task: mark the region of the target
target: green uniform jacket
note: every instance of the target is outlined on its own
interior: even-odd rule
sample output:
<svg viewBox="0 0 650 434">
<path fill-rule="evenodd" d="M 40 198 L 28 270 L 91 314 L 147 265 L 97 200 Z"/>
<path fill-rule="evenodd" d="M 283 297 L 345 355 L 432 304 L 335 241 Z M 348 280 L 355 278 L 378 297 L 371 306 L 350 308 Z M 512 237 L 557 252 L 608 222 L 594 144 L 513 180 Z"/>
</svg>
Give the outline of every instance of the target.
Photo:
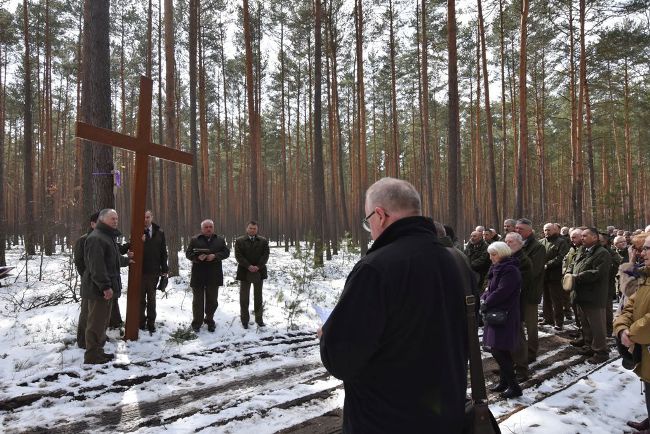
<svg viewBox="0 0 650 434">
<path fill-rule="evenodd" d="M 571 294 L 571 301 L 584 306 L 599 308 L 605 308 L 607 304 L 608 284 L 609 276 L 611 265 L 611 256 L 608 250 L 596 243 L 589 252 L 585 249 L 577 259 L 573 268 L 573 272 L 576 276 L 575 283 L 575 287 Z"/>
<path fill-rule="evenodd" d="M 469 258 L 471 269 L 479 275 L 479 291 L 484 290 L 482 283 L 487 273 L 491 263 L 487 249 L 487 243 L 482 239 L 476 244 L 472 244 L 471 240 L 467 244 L 464 251 L 465 255 Z"/>
<path fill-rule="evenodd" d="M 642 282 L 637 292 L 628 298 L 622 312 L 614 321 L 614 332 L 616 336 L 625 329 L 629 330 L 629 336 L 634 343 L 643 345 L 644 349 L 642 355 L 641 363 L 635 368 L 634 372 L 646 382 L 650 382 L 650 352 L 645 350 L 650 342 L 650 278 L 641 278 Z"/>
<path fill-rule="evenodd" d="M 268 278 L 266 264 L 269 258 L 270 253 L 268 240 L 264 237 L 256 236 L 252 242 L 247 234 L 236 239 L 235 244 L 235 257 L 238 264 L 236 280 L 246 280 L 247 268 L 251 265 L 258 266 L 262 279 Z"/>
<path fill-rule="evenodd" d="M 577 258 L 582 254 L 583 248 L 580 246 L 571 246 L 563 261 L 563 265 L 562 270 L 563 274 L 573 273 L 573 267 Z"/>
<path fill-rule="evenodd" d="M 562 277 L 562 263 L 565 256 L 569 250 L 569 246 L 563 237 L 555 235 L 552 237 L 540 240 L 540 244 L 545 247 L 546 254 L 545 273 L 544 277 L 545 281 L 560 281 Z"/>
<path fill-rule="evenodd" d="M 521 297 L 529 304 L 540 304 L 543 290 L 544 270 L 544 266 L 546 262 L 546 252 L 544 246 L 539 243 L 532 233 L 525 241 L 524 247 L 522 249 L 531 261 L 532 266 L 530 292 L 529 290 L 527 295 L 522 292 Z"/>
</svg>

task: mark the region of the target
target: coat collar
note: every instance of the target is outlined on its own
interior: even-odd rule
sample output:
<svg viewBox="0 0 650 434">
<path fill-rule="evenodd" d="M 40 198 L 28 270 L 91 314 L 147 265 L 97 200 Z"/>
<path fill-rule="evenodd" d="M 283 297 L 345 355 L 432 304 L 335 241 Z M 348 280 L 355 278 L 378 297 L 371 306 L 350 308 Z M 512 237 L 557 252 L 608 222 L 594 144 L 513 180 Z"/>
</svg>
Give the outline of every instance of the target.
<svg viewBox="0 0 650 434">
<path fill-rule="evenodd" d="M 439 243 L 432 220 L 421 216 L 413 216 L 400 219 L 390 225 L 374 242 L 372 246 L 368 251 L 368 254 L 377 250 L 397 240 L 398 238 L 409 235 L 416 235 L 432 237 L 432 241 Z"/>
<path fill-rule="evenodd" d="M 98 221 L 96 225 L 95 230 L 97 230 L 110 236 L 116 238 L 122 235 L 120 231 L 116 229 L 114 229 L 104 223 L 100 221 Z"/>
</svg>

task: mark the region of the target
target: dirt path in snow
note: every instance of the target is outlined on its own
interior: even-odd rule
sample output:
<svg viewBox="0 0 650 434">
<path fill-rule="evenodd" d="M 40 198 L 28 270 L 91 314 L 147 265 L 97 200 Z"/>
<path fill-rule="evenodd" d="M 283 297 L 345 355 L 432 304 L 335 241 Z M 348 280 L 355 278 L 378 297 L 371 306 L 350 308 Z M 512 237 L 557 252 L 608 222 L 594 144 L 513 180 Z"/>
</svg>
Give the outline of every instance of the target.
<svg viewBox="0 0 650 434">
<path fill-rule="evenodd" d="M 570 339 L 568 329 L 551 335 L 540 338 L 540 346 L 538 359 L 533 363 L 529 365 L 529 378 L 521 384 L 522 389 L 533 389 L 549 379 L 556 377 L 558 382 L 564 385 L 563 389 L 575 383 L 595 370 L 617 358 L 618 354 L 613 347 L 613 342 L 610 342 L 610 360 L 602 364 L 596 365 L 590 365 L 586 363 L 587 356 L 582 356 L 577 353 L 577 349 L 569 344 Z M 342 420 L 342 409 L 336 409 L 318 417 L 306 421 L 298 425 L 279 431 L 278 434 L 332 434 L 341 432 Z M 483 363 L 487 388 L 500 380 L 496 373 L 497 365 L 492 357 L 483 358 Z M 511 411 L 498 418 L 499 422 L 524 409 L 528 405 L 518 405 Z M 538 402 L 558 392 L 538 392 L 534 395 L 534 403 Z M 578 375 L 570 375 L 575 372 L 574 367 L 584 365 L 592 367 L 586 374 Z M 488 392 L 488 399 L 491 404 L 505 400 L 497 393 Z M 550 331 L 550 328 L 540 326 L 541 331 Z"/>
</svg>

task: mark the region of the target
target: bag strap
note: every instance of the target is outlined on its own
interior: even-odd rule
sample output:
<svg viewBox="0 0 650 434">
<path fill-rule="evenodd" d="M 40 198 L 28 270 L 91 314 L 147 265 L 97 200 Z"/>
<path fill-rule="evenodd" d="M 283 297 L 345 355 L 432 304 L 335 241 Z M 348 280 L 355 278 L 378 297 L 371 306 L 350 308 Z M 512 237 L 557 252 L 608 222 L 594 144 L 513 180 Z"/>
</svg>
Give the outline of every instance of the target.
<svg viewBox="0 0 650 434">
<path fill-rule="evenodd" d="M 476 285 L 476 279 L 473 272 L 459 251 L 454 248 L 448 248 L 457 263 L 464 292 L 464 296 L 467 322 L 467 338 L 469 353 L 472 400 L 476 403 L 487 402 L 487 396 L 478 336 L 476 320 L 476 297 L 472 291 Z"/>
</svg>

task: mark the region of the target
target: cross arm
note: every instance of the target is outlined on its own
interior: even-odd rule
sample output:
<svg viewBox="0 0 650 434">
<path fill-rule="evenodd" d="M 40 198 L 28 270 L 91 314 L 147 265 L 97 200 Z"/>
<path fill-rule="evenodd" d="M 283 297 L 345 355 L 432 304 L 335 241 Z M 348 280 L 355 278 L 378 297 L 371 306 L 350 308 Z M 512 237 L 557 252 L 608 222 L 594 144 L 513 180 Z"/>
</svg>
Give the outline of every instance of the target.
<svg viewBox="0 0 650 434">
<path fill-rule="evenodd" d="M 189 153 L 165 146 L 140 140 L 140 139 L 114 132 L 114 131 L 98 127 L 82 122 L 77 122 L 76 136 L 80 138 L 93 141 L 102 144 L 125 149 L 135 152 L 143 152 L 149 155 L 164 159 L 189 165 L 193 165 L 193 155 Z"/>
</svg>

